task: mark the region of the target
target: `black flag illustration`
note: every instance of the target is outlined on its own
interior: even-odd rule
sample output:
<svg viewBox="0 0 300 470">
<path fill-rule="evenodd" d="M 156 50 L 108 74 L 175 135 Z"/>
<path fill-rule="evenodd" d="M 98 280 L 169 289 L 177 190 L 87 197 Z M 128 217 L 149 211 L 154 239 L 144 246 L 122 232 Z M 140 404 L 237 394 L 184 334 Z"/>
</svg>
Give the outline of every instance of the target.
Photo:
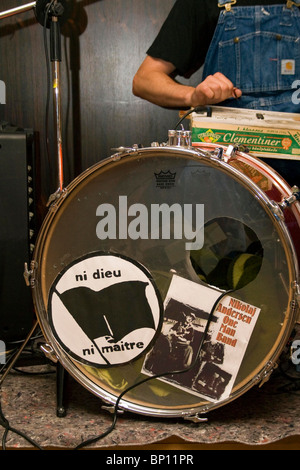
<svg viewBox="0 0 300 470">
<path fill-rule="evenodd" d="M 148 283 L 140 281 L 129 281 L 115 284 L 97 292 L 85 287 L 80 287 L 71 289 L 61 294 L 57 293 L 64 305 L 80 327 L 91 340 L 105 336 L 111 336 L 113 342 L 118 342 L 128 334 L 137 329 L 145 327 L 155 329 L 154 321 L 151 309 L 145 292 Z"/>
</svg>

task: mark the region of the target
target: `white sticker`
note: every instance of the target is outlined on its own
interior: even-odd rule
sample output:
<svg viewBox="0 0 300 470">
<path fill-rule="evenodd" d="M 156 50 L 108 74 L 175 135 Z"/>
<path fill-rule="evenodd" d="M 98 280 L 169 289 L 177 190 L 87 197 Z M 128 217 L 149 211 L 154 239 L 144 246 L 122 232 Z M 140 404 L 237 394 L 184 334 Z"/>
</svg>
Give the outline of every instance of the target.
<svg viewBox="0 0 300 470">
<path fill-rule="evenodd" d="M 286 59 L 281 61 L 281 74 L 284 75 L 295 75 L 295 60 L 290 59 Z"/>
<path fill-rule="evenodd" d="M 163 316 L 163 305 L 158 291 L 148 271 L 138 263 L 126 257 L 105 253 L 88 255 L 75 261 L 60 274 L 51 287 L 48 304 L 49 321 L 55 336 L 64 351 L 79 362 L 96 367 L 108 367 L 127 363 L 141 356 L 151 345 L 160 329 Z"/>
</svg>

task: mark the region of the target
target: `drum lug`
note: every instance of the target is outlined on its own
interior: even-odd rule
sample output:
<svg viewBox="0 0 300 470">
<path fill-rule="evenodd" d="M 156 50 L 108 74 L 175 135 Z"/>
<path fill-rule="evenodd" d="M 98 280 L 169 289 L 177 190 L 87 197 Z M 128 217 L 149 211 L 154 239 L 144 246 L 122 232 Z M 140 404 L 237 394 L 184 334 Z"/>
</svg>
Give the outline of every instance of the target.
<svg viewBox="0 0 300 470">
<path fill-rule="evenodd" d="M 28 264 L 29 263 L 25 262 L 24 267 L 24 271 L 23 275 L 25 280 L 26 285 L 29 287 L 34 287 L 35 283 L 35 278 L 34 273 L 35 275 L 35 269 L 37 268 L 37 264 L 33 259 L 30 264 L 30 269 L 28 269 Z"/>
<path fill-rule="evenodd" d="M 270 207 L 273 213 L 276 218 L 277 219 L 283 221 L 285 220 L 284 213 L 283 215 L 283 210 L 280 204 L 274 201 L 270 201 Z"/>
<path fill-rule="evenodd" d="M 40 348 L 46 357 L 52 361 L 53 363 L 57 363 L 58 362 L 58 358 L 55 353 L 52 347 L 52 346 L 47 343 L 40 345 Z"/>
<path fill-rule="evenodd" d="M 199 414 L 197 413 L 194 415 L 190 415 L 183 418 L 185 419 L 183 420 L 192 422 L 196 424 L 206 422 L 208 421 L 208 418 L 199 416 Z"/>
<path fill-rule="evenodd" d="M 115 161 L 119 160 L 121 157 L 121 156 L 132 152 L 136 152 L 143 148 L 141 144 L 134 144 L 130 147 L 126 147 L 122 146 L 115 148 L 111 148 L 112 151 L 116 152 L 115 154 L 111 156 L 111 159 Z"/>
<path fill-rule="evenodd" d="M 216 156 L 218 160 L 221 160 L 227 163 L 234 158 L 235 158 L 236 154 L 237 150 L 238 152 L 238 147 L 236 146 L 230 145 L 226 148 L 226 152 L 224 148 L 220 147 L 221 148 L 216 148 L 214 152 L 215 158 Z"/>
<path fill-rule="evenodd" d="M 61 196 L 65 196 L 64 197 L 67 195 L 67 191 L 66 189 L 60 190 L 59 188 L 56 192 L 50 195 L 48 200 L 46 204 L 46 207 L 50 207 L 51 206 L 61 198 Z"/>
<path fill-rule="evenodd" d="M 296 186 L 295 185 L 292 189 L 292 194 L 288 197 L 283 199 L 279 204 L 280 208 L 284 211 L 285 209 L 289 207 L 296 202 L 300 200 L 300 191 L 298 187 Z"/>
<path fill-rule="evenodd" d="M 263 386 L 266 382 L 268 382 L 273 372 L 278 368 L 278 365 L 279 364 L 270 362 L 266 367 L 265 371 L 262 374 L 258 379 L 259 382 L 260 380 L 259 388 Z"/>
<path fill-rule="evenodd" d="M 191 147 L 191 131 L 189 131 L 182 129 L 184 130 L 169 130 L 168 133 L 168 145 L 174 147 Z"/>
<path fill-rule="evenodd" d="M 300 286 L 295 280 L 294 284 L 295 294 L 296 302 L 298 303 L 298 307 L 300 307 Z"/>
<path fill-rule="evenodd" d="M 223 152 L 223 159 L 226 163 L 230 160 L 234 158 L 235 158 L 236 154 L 237 150 L 238 152 L 238 148 L 237 146 L 229 145 L 226 150 L 225 155 Z"/>
</svg>

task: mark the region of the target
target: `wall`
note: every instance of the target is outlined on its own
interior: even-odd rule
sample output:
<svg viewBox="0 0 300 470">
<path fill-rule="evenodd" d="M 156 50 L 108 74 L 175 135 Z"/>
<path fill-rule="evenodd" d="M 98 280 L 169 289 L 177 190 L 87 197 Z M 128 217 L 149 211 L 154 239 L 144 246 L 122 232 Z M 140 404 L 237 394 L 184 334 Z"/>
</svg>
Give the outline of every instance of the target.
<svg viewBox="0 0 300 470">
<path fill-rule="evenodd" d="M 65 186 L 80 172 L 113 153 L 111 149 L 121 146 L 130 146 L 136 143 L 147 147 L 153 141 L 164 142 L 167 137 L 167 131 L 175 126 L 178 120 L 178 111 L 162 109 L 133 96 L 131 89 L 132 79 L 146 52 L 173 4 L 175 0 L 70 0 L 71 10 L 67 23 L 62 27 L 61 40 L 62 46 L 61 78 L 65 182 Z M 52 100 L 50 104 L 49 133 L 50 141 L 50 160 L 49 165 L 45 145 L 45 123 L 47 88 L 47 72 L 44 45 L 44 35 L 43 26 L 36 20 L 33 10 L 0 20 L 0 79 L 6 83 L 6 104 L 0 104 L 0 121 L 7 121 L 21 127 L 29 127 L 39 132 L 41 145 L 42 189 L 42 197 L 47 197 L 55 188 L 56 177 L 54 174 L 54 186 L 49 184 L 49 173 L 55 173 L 57 159 L 53 144 L 53 133 Z M 20 6 L 21 2 L 17 0 L 1 0 L 1 12 Z"/>
</svg>

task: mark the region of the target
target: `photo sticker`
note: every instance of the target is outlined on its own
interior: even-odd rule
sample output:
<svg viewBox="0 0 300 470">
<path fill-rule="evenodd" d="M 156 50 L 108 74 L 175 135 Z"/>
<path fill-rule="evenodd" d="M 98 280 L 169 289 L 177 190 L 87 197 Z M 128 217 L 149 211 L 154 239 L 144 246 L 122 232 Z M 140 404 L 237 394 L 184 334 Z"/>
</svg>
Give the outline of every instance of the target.
<svg viewBox="0 0 300 470">
<path fill-rule="evenodd" d="M 161 333 L 154 346 L 145 359 L 142 372 L 149 376 L 162 375 L 159 379 L 189 393 L 200 397 L 212 402 L 218 402 L 226 399 L 230 396 L 257 320 L 261 309 L 228 295 L 224 296 L 220 290 L 190 281 L 179 276 L 174 275 L 165 300 L 164 320 Z M 179 374 L 175 372 L 187 369 L 187 373 Z M 202 339 L 203 342 L 199 356 L 197 356 Z M 206 325 L 211 316 L 210 323 L 206 333 Z M 167 370 L 168 375 L 163 376 Z"/>
<path fill-rule="evenodd" d="M 107 253 L 98 253 L 83 257 L 74 262 L 63 271 L 54 282 L 50 292 L 48 306 L 48 316 L 55 337 L 64 351 L 73 358 L 82 363 L 95 367 L 106 367 L 120 365 L 133 361 L 145 353 L 152 344 L 160 330 L 163 316 L 163 305 L 159 293 L 149 272 L 137 262 L 126 257 Z"/>
</svg>

